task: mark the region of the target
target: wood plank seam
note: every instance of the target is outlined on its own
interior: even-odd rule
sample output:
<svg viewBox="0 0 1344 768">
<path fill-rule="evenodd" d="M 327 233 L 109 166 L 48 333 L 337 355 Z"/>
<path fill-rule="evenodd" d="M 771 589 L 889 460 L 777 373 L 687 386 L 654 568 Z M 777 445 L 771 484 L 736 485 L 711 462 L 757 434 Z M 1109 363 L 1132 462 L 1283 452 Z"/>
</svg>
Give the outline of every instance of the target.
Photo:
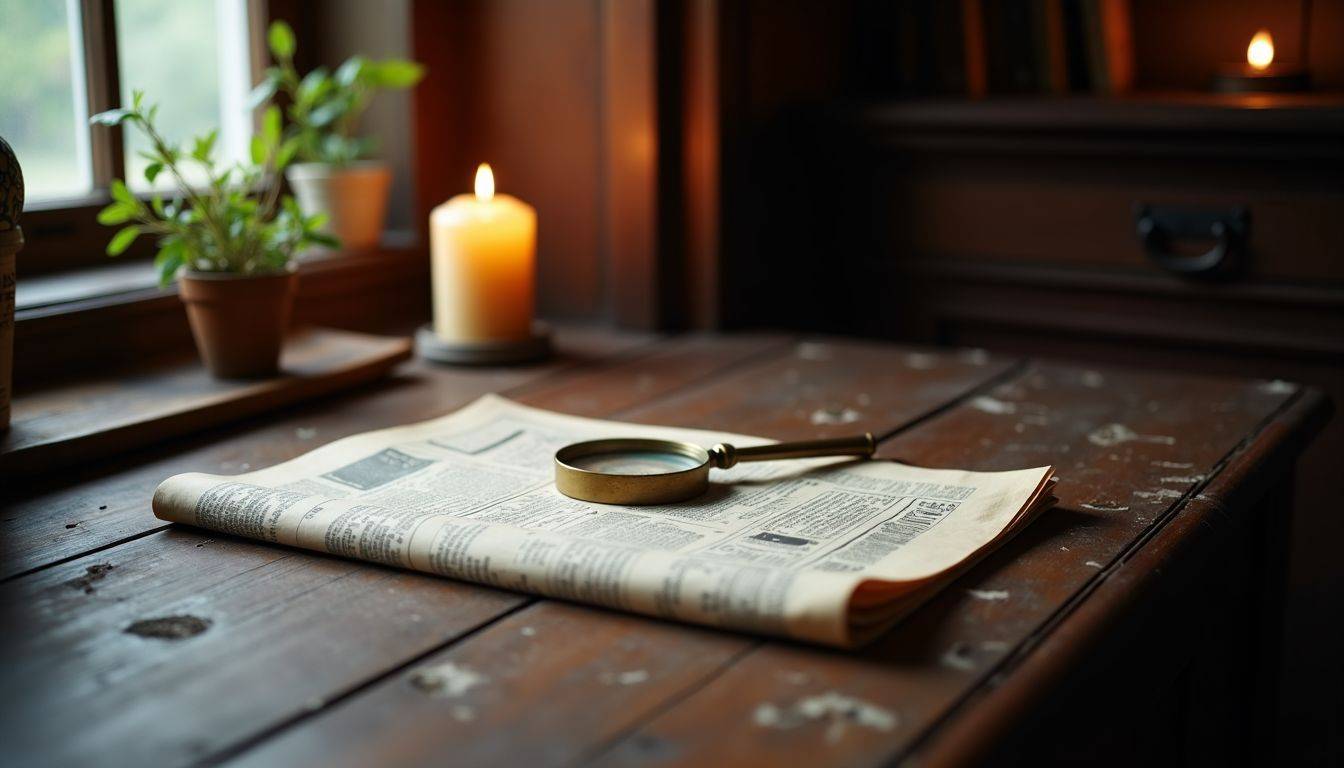
<svg viewBox="0 0 1344 768">
<path fill-rule="evenodd" d="M 517 613 L 551 600 L 546 598 L 528 596 L 522 603 L 473 628 L 470 632 L 462 633 L 411 660 L 370 678 L 338 696 L 326 700 L 322 707 L 294 716 L 282 727 L 271 728 L 256 738 L 234 745 L 207 758 L 207 762 L 220 762 L 236 757 L 308 719 L 321 715 L 337 705 L 382 682 L 403 672 L 411 665 L 462 643 Z M 619 735 L 595 745 L 576 764 L 592 761 L 663 712 L 668 711 L 712 682 L 744 656 L 757 649 L 765 641 L 753 640 L 740 651 L 731 655 L 711 673 L 678 691 L 645 716 L 630 723 Z M 877 439 L 881 442 L 914 428 L 937 416 L 966 403 L 1025 374 L 1029 369 L 1028 360 L 1015 360 L 1001 371 L 990 376 L 937 406 L 881 434 Z M 755 363 L 772 361 L 777 355 L 758 352 L 726 367 L 724 371 L 751 367 Z M 712 385 L 714 381 L 704 380 L 664 394 L 662 398 L 670 397 L 674 393 L 687 394 Z M 610 418 L 619 418 L 622 414 L 645 406 L 641 405 L 615 412 Z M 786 343 L 780 349 L 788 349 L 792 344 Z"/>
<path fill-rule="evenodd" d="M 204 756 L 198 762 L 203 765 L 220 765 L 313 716 L 345 701 L 388 677 L 397 675 L 443 650 L 445 643 L 425 650 L 389 668 L 379 675 L 363 680 L 324 700 L 322 707 L 309 711 L 298 713 L 286 719 L 279 721 L 256 733 L 225 748 Z M 478 634 L 499 621 L 520 612 L 532 604 L 525 600 L 513 606 L 457 635 L 455 641 L 464 640 Z"/>
<path fill-rule="evenodd" d="M 1137 538 L 1044 621 L 1030 636 L 1022 641 L 1014 651 L 985 669 L 979 682 L 973 685 L 909 743 L 903 751 L 893 757 L 893 763 L 908 759 L 926 745 L 946 723 L 954 718 L 975 699 L 998 686 L 999 682 L 1017 668 L 1036 647 L 1098 589 L 1111 576 L 1138 552 L 1195 498 L 1223 473 L 1224 469 L 1258 439 L 1265 429 L 1300 400 L 1304 391 L 1300 389 L 1281 403 L 1249 433 L 1212 466 L 1207 476 L 1184 493 Z"/>
<path fill-rule="evenodd" d="M 645 718 L 634 721 L 605 742 L 597 745 L 573 762 L 573 766 L 591 764 L 614 745 L 621 742 L 635 734 L 647 723 L 670 711 L 694 695 L 735 665 L 740 660 L 755 650 L 758 644 L 753 643 L 728 656 L 711 671 L 681 690 L 676 692 L 650 711 Z"/>
<path fill-rule="evenodd" d="M 1024 375 L 1029 369 L 1029 360 L 1021 359 L 1012 363 L 1001 372 L 988 378 L 979 384 L 940 406 L 880 435 L 874 436 L 879 444 L 898 435 L 913 429 L 978 397 L 987 394 L 996 388 Z"/>
<path fill-rule="evenodd" d="M 760 349 L 718 369 L 717 375 L 726 374 L 778 356 L 799 341 L 798 337 L 786 334 L 774 341 L 764 343 Z M 624 358 L 629 352 L 594 361 L 584 366 L 582 370 L 595 372 L 607 369 L 613 369 L 634 361 L 658 354 L 668 343 L 696 338 L 696 334 L 678 334 L 655 339 L 646 346 L 656 347 L 646 354 Z M 558 372 L 503 391 L 502 395 L 524 395 L 546 389 L 549 384 L 564 383 Z M 698 381 L 674 388 L 660 395 L 659 399 L 668 397 L 674 394 L 689 394 L 712 384 L 714 379 L 703 379 Z M 617 411 L 604 418 L 617 419 L 623 414 L 658 401 L 654 400 Z M 572 375 L 580 370 L 576 367 L 563 370 L 566 374 Z M 553 377 L 562 380 L 552 382 Z"/>
<path fill-rule="evenodd" d="M 0 578 L 0 585 L 55 567 L 86 557 L 110 550 L 165 530 L 169 527 L 165 525 L 142 531 L 79 553 L 60 558 L 36 567 Z"/>
</svg>

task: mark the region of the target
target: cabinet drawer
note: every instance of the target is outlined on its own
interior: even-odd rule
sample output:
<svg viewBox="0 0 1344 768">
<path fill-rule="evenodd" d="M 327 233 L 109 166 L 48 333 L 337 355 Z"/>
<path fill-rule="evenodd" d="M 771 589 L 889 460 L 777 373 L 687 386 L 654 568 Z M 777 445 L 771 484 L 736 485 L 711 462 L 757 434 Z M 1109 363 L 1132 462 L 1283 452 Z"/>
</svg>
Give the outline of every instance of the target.
<svg viewBox="0 0 1344 768">
<path fill-rule="evenodd" d="M 1136 231 L 1136 206 L 1151 204 L 1194 213 L 1205 211 L 1219 215 L 1244 207 L 1248 214 L 1244 267 L 1238 275 L 1250 281 L 1340 281 L 1344 276 L 1344 195 L 1329 190 L 1267 191 L 1248 183 L 1238 187 L 1187 179 L 1183 184 L 1133 183 L 1104 171 L 1105 181 L 1038 173 L 1026 179 L 970 172 L 909 175 L 894 193 L 894 207 L 903 213 L 888 218 L 896 250 L 911 250 L 923 257 L 952 257 L 1165 272 L 1149 255 Z M 1214 239 L 1177 239 L 1174 248 L 1201 250 L 1214 246 Z"/>
<path fill-rule="evenodd" d="M 1244 166 L 1187 162 L 1169 158 L 1143 161 L 1015 158 L 946 159 L 938 163 L 903 162 L 887 168 L 885 181 L 888 252 L 916 256 L 1134 270 L 1158 274 L 1170 271 L 1147 252 L 1136 227 L 1136 207 L 1147 205 L 1178 213 L 1224 216 L 1241 209 L 1247 213 L 1242 265 L 1231 277 L 1254 282 L 1344 282 L 1344 179 L 1311 168 L 1277 168 L 1262 161 Z M 1214 238 L 1174 237 L 1164 250 L 1199 254 L 1216 245 Z"/>
</svg>

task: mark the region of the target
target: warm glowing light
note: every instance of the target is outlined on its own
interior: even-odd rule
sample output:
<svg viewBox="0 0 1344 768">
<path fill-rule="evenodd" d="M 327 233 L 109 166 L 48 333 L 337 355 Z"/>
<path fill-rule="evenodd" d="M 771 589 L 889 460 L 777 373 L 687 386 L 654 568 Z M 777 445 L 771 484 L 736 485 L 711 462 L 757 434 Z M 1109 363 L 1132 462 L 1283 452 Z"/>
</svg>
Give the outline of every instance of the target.
<svg viewBox="0 0 1344 768">
<path fill-rule="evenodd" d="M 1247 49 L 1247 63 L 1256 70 L 1263 70 L 1269 67 L 1274 57 L 1274 49 L 1273 40 L 1268 30 L 1261 29 L 1252 37 Z"/>
<path fill-rule="evenodd" d="M 475 177 L 474 189 L 477 199 L 482 202 L 489 202 L 493 198 L 495 191 L 495 183 L 491 167 L 487 163 L 482 163 L 478 168 Z"/>
</svg>

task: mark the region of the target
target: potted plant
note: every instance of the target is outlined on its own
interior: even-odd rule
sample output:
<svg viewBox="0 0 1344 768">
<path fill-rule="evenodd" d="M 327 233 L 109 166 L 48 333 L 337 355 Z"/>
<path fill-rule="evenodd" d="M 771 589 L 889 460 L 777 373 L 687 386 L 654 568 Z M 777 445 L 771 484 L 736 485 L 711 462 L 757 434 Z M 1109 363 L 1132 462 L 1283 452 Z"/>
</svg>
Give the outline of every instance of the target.
<svg viewBox="0 0 1344 768">
<path fill-rule="evenodd" d="M 297 142 L 283 139 L 280 110 L 273 106 L 264 113 L 261 130 L 252 140 L 250 162 L 221 168 L 213 156 L 217 131 L 194 139 L 190 152 L 168 142 L 155 127 L 156 107 L 144 105 L 143 94 L 136 91 L 130 109 L 115 109 L 93 116 L 92 122 L 110 126 L 130 124 L 146 136 L 150 144 L 144 176 L 152 183 L 165 172 L 175 184 L 175 197 L 166 201 L 157 193 L 145 201 L 132 194 L 121 179 L 111 184 L 112 203 L 97 214 L 99 223 L 121 227 L 106 246 L 108 255 L 119 256 L 141 235 L 158 236 L 156 264 L 162 286 L 177 278 L 196 345 L 208 369 L 218 378 L 251 378 L 275 375 L 296 281 L 294 258 L 301 249 L 314 244 L 337 245 L 336 241 L 318 231 L 324 222 L 322 215 L 304 215 L 291 197 L 281 195 L 277 175 L 297 153 Z M 208 181 L 198 188 L 186 183 L 182 168 L 192 162 L 204 170 Z"/>
<path fill-rule="evenodd" d="M 354 136 L 359 121 L 378 89 L 404 89 L 415 85 L 425 73 L 421 64 L 402 60 L 373 61 L 361 56 L 351 57 L 333 72 L 319 66 L 301 77 L 294 67 L 295 37 L 289 25 L 278 20 L 268 30 L 268 44 L 276 63 L 253 92 L 253 105 L 264 103 L 279 91 L 287 96 L 288 137 L 297 140 L 297 161 L 286 169 L 286 176 L 305 214 L 326 214 L 329 229 L 348 249 L 365 249 L 377 246 L 382 232 L 391 178 L 388 164 L 367 158 L 374 145 L 371 139 Z"/>
</svg>

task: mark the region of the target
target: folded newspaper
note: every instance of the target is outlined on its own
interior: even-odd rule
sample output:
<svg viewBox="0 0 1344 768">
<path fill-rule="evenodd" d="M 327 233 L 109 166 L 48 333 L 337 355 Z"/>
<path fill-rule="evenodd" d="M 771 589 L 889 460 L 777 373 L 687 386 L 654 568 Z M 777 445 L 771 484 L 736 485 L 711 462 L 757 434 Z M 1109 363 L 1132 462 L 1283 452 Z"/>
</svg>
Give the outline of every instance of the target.
<svg viewBox="0 0 1344 768">
<path fill-rule="evenodd" d="M 530 408 L 488 395 L 456 413 L 426 422 L 347 437 L 269 469 L 233 476 L 182 473 L 161 483 L 152 501 L 155 515 L 167 521 L 515 590 L 668 618 L 845 647 L 862 644 L 886 630 L 936 590 L 1027 524 L 1053 501 L 1051 467 L 992 473 L 922 469 L 882 460 L 813 459 L 756 463 L 712 472 L 710 491 L 688 502 L 652 508 L 590 504 L 561 495 L 554 486 L 552 457 L 559 447 L 581 440 L 629 436 L 743 446 L 771 442 L 751 436 L 593 420 Z"/>
</svg>

